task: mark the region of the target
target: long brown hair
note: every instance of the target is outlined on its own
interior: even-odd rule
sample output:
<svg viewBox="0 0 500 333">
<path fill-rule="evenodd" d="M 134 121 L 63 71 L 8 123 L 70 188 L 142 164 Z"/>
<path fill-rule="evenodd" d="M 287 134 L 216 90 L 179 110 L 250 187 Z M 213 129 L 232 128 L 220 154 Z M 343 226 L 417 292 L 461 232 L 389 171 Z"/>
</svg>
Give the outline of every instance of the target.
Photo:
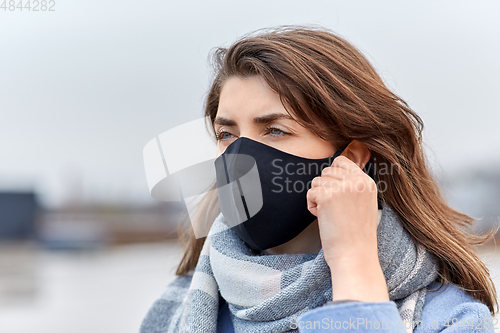
<svg viewBox="0 0 500 333">
<path fill-rule="evenodd" d="M 277 93 L 289 113 L 301 124 L 322 138 L 340 146 L 354 139 L 359 140 L 370 150 L 374 164 L 381 166 L 377 173 L 378 196 L 380 201 L 389 204 L 399 215 L 403 225 L 417 243 L 421 244 L 437 258 L 439 266 L 439 282 L 457 285 L 488 306 L 493 315 L 498 309 L 495 288 L 487 268 L 474 251 L 474 246 L 481 244 L 493 236 L 496 229 L 484 235 L 477 235 L 470 231 L 475 219 L 450 207 L 447 203 L 428 167 L 422 146 L 423 121 L 404 101 L 389 90 L 370 63 L 353 45 L 324 27 L 281 26 L 256 31 L 244 36 L 228 48 L 217 48 L 213 54 L 214 78 L 205 103 L 205 114 L 213 122 L 216 116 L 222 86 L 230 76 L 248 77 L 257 75 L 263 77 L 271 89 Z M 195 267 L 205 238 L 196 239 L 190 229 L 184 237 L 187 244 L 184 256 L 177 270 L 177 274 L 184 275 Z M 212 190 L 201 203 L 198 209 L 199 218 L 213 220 L 219 212 L 217 197 Z M 208 130 L 213 134 L 213 127 Z"/>
</svg>

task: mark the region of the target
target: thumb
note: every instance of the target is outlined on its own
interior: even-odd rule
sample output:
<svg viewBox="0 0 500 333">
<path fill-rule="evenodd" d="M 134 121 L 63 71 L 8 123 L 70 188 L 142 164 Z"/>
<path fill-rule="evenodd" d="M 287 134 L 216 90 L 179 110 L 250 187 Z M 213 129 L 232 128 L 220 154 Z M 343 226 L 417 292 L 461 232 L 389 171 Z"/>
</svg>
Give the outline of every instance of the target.
<svg viewBox="0 0 500 333">
<path fill-rule="evenodd" d="M 318 216 L 317 207 L 317 201 L 319 193 L 318 187 L 314 187 L 309 189 L 306 196 L 308 209 L 313 215 L 317 217 Z"/>
</svg>

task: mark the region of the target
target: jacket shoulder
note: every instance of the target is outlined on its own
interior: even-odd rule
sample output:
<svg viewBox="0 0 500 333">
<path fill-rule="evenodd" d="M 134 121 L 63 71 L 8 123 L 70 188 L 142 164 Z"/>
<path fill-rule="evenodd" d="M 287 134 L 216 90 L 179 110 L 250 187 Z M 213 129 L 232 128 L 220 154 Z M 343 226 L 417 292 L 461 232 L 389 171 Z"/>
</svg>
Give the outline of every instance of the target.
<svg viewBox="0 0 500 333">
<path fill-rule="evenodd" d="M 315 309 L 307 311 L 291 322 L 291 329 L 299 328 L 300 333 L 318 333 L 330 329 L 355 330 L 359 332 L 372 332 L 386 328 L 393 332 L 406 332 L 404 324 L 394 301 L 372 303 L 368 302 L 360 302 L 347 301 L 324 305 Z M 466 333 L 481 332 L 493 333 L 496 320 L 491 315 L 487 306 L 454 285 L 446 284 L 437 292 L 428 291 L 422 312 L 421 320 L 415 329 L 413 333 L 450 332 L 459 332 Z M 433 283 L 426 288 L 430 290 L 436 290 L 441 283 Z"/>
<path fill-rule="evenodd" d="M 492 317 L 488 307 L 484 304 L 470 295 L 458 286 L 453 284 L 445 284 L 440 288 L 441 283 L 435 282 L 427 287 L 426 301 L 422 310 L 421 322 L 415 332 L 441 331 L 484 332 L 493 332 L 495 328 L 497 319 Z"/>
</svg>

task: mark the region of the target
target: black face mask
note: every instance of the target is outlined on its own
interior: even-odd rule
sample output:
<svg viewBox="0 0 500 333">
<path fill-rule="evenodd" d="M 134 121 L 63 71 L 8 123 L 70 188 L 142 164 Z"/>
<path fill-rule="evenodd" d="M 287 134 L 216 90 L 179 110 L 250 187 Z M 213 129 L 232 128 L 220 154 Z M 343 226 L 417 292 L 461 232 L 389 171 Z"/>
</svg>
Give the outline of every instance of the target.
<svg viewBox="0 0 500 333">
<path fill-rule="evenodd" d="M 279 150 L 245 137 L 240 137 L 228 146 L 225 151 L 215 161 L 216 176 L 220 209 L 231 229 L 245 242 L 255 250 L 263 250 L 283 244 L 294 238 L 317 218 L 308 211 L 306 195 L 311 186 L 312 179 L 320 175 L 323 168 L 331 166 L 334 159 L 341 154 L 347 145 L 343 146 L 331 157 L 320 159 L 311 159 L 299 157 Z"/>
</svg>

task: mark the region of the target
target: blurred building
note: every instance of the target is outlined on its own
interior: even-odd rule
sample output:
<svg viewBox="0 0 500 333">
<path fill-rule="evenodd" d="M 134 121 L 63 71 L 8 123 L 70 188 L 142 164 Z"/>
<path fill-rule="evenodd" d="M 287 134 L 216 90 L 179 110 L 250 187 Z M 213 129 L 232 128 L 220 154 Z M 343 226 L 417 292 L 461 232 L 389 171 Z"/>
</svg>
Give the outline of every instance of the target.
<svg viewBox="0 0 500 333">
<path fill-rule="evenodd" d="M 40 207 L 35 192 L 0 192 L 0 241 L 15 241 L 32 240 L 37 241 L 44 247 L 69 249 L 74 248 L 92 248 L 103 245 L 124 243 L 155 242 L 177 237 L 177 226 L 182 216 L 184 203 L 160 202 L 154 202 L 150 205 L 102 204 L 73 204 L 51 209 Z"/>
<path fill-rule="evenodd" d="M 129 243 L 150 242 L 158 242 L 177 237 L 177 226 L 183 207 L 180 203 L 156 202 L 149 206 L 112 205 L 75 205 L 57 208 L 43 211 L 37 224 L 36 230 L 38 239 L 44 247 L 65 249 L 78 248 L 92 248 L 105 245 Z"/>
<path fill-rule="evenodd" d="M 20 240 L 31 239 L 35 237 L 35 221 L 38 210 L 38 206 L 35 193 L 31 192 L 0 192 L 0 240 Z"/>
</svg>

